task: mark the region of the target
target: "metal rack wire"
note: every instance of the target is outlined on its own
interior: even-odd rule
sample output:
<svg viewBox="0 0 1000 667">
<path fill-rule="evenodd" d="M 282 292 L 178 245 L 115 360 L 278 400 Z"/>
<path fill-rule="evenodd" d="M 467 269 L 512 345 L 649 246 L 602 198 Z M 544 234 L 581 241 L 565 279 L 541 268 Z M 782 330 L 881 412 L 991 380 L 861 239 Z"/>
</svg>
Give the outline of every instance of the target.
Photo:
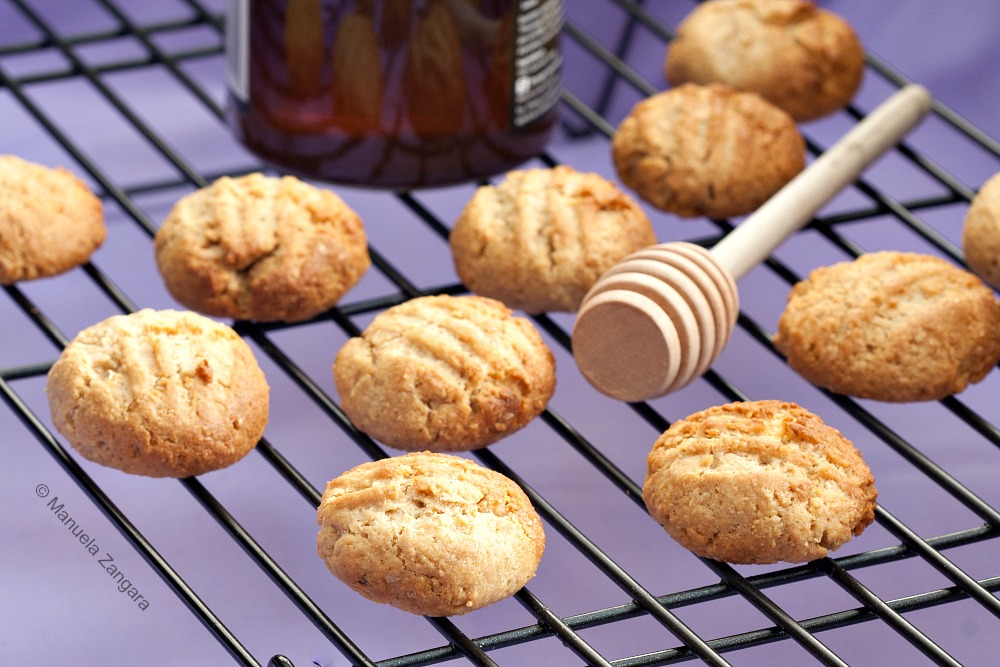
<svg viewBox="0 0 1000 667">
<path fill-rule="evenodd" d="M 507 475 L 524 488 L 550 530 L 617 589 L 623 602 L 565 614 L 530 585 L 515 596 L 530 620 L 474 635 L 458 620 L 426 619 L 445 643 L 379 660 L 344 628 L 326 593 L 307 589 L 222 498 L 198 478 L 178 482 L 272 583 L 350 664 L 397 666 L 459 661 L 479 665 L 498 665 L 498 650 L 554 638 L 560 643 L 560 664 L 635 666 L 673 664 L 694 659 L 713 665 L 729 664 L 728 655 L 777 643 L 797 644 L 799 662 L 844 666 L 848 661 L 824 639 L 838 629 L 874 624 L 895 634 L 933 664 L 962 664 L 940 638 L 911 620 L 913 613 L 971 600 L 995 623 L 1000 616 L 1000 569 L 972 576 L 950 554 L 970 545 L 994 546 L 1000 525 L 998 498 L 973 488 L 907 438 L 906 419 L 864 402 L 818 392 L 807 394 L 851 418 L 853 431 L 891 455 L 904 471 L 966 509 L 962 521 L 930 537 L 880 504 L 875 520 L 890 539 L 858 551 L 804 565 L 752 570 L 706 560 L 697 563 L 711 583 L 662 589 L 659 581 L 633 572 L 576 524 L 580 513 L 550 498 L 528 471 L 525 456 L 496 448 L 474 454 L 480 462 Z M 58 27 L 25 0 L 4 0 L 4 9 L 30 27 L 26 41 L 0 44 L 0 92 L 43 130 L 95 184 L 100 196 L 148 241 L 158 225 L 142 200 L 203 186 L 221 174 L 262 168 L 251 159 L 216 170 L 194 165 L 113 84 L 114 75 L 156 68 L 216 121 L 225 115 L 218 91 L 192 73 L 192 63 L 222 70 L 222 28 L 219 8 L 201 0 L 184 0 L 180 19 L 137 19 L 111 0 L 96 3 L 107 27 L 76 31 Z M 4 287 L 7 308 L 24 314 L 38 337 L 51 343 L 51 358 L 0 367 L 0 392 L 6 405 L 239 665 L 291 665 L 282 654 L 260 657 L 201 596 L 95 478 L 95 473 L 56 437 L 29 397 L 70 335 L 59 325 L 60 316 L 32 298 L 30 288 Z M 929 250 L 961 262 L 962 252 L 948 234 L 925 220 L 969 202 L 978 184 L 952 175 L 927 153 L 906 142 L 894 156 L 930 184 L 923 192 L 901 199 L 865 178 L 855 184 L 853 196 L 811 224 L 808 243 L 824 243 L 827 253 L 853 257 L 866 250 L 852 232 L 864 223 L 879 221 L 904 230 Z M 568 87 L 563 98 L 566 134 L 601 146 L 613 131 L 621 107 L 658 89 L 638 68 L 629 50 L 637 34 L 664 45 L 672 35 L 667 18 L 633 0 L 607 1 L 601 10 L 616 17 L 611 35 L 595 35 L 570 16 L 564 29 L 567 46 L 602 68 L 597 94 Z M 341 337 L 358 334 L 366 319 L 380 310 L 423 293 L 463 293 L 459 282 L 425 284 L 408 276 L 409 262 L 372 244 L 373 264 L 381 279 L 376 288 L 301 326 L 234 323 L 237 330 L 258 348 L 272 367 L 368 458 L 390 454 L 351 425 L 330 390 L 283 339 L 291 330 L 319 325 L 336 327 Z M 97 159 L 37 100 L 36 89 L 81 82 L 95 91 L 117 123 L 125 123 L 167 167 L 168 176 L 136 181 L 123 178 Z M 638 514 L 644 513 L 637 476 L 614 450 L 614 441 L 587 436 L 568 415 L 551 406 L 540 419 L 547 438 L 559 440 L 563 455 L 591 467 Z M 933 407 L 965 426 L 996 471 L 1000 432 L 984 412 L 989 386 L 981 396 L 948 398 Z M 882 596 L 860 573 L 919 560 L 945 582 L 896 597 Z M 301 514 L 314 512 L 321 490 L 285 449 L 266 437 L 255 450 L 299 497 Z M 143 306 L 144 287 L 115 277 L 97 260 L 72 276 L 119 312 Z M 685 611 L 730 599 L 742 600 L 760 616 L 754 627 L 726 634 L 699 632 Z M 657 627 L 656 649 L 609 658 L 591 630 L 616 628 L 637 618 Z M 431 194 L 409 192 L 366 196 L 395 200 L 408 217 L 402 224 L 423 226 L 441 240 L 448 238 L 449 222 Z M 934 110 L 938 131 L 987 157 L 1000 171 L 1000 145 L 939 103 Z M 786 586 L 818 586 L 826 581 L 847 595 L 835 610 L 804 617 L 779 595 Z M 713 367 L 696 389 L 720 402 L 755 398 L 736 362 Z M 738 338 L 767 364 L 783 366 L 772 345 L 766 306 L 760 314 L 741 311 Z M 677 408 L 663 401 L 625 406 L 615 417 L 637 421 L 651 434 L 666 429 Z M 768 259 L 760 280 L 778 285 L 777 300 L 805 271 L 794 250 Z M 543 314 L 533 320 L 558 349 L 570 350 L 568 319 Z M 887 64 L 869 56 L 869 73 L 884 91 L 907 82 Z M 707 221 L 689 228 L 691 237 L 708 245 L 731 228 L 731 221 Z M 121 40 L 135 45 L 128 55 L 94 63 L 87 50 Z M 42 53 L 58 56 L 33 71 L 14 73 L 8 62 Z M 172 36 L 197 31 L 202 43 L 178 48 L 166 46 Z M 810 136 L 807 145 L 814 155 L 822 151 L 822 142 Z M 865 114 L 853 105 L 844 115 L 849 121 Z M 552 153 L 539 158 L 547 165 L 562 161 Z"/>
</svg>

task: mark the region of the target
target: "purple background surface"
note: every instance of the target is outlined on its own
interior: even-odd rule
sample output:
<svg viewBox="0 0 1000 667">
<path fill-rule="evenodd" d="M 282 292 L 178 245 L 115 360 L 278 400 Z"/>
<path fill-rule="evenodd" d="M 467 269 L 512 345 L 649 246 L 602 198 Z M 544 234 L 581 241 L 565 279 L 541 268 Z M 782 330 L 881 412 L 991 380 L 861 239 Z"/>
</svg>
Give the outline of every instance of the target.
<svg viewBox="0 0 1000 667">
<path fill-rule="evenodd" d="M 5 404 L 0 401 L 0 429 L 5 471 L 0 494 L 0 653 L 2 664 L 223 665 L 232 659 Z M 29 99 L 56 127 L 43 127 L 9 89 L 0 86 L 0 152 L 74 169 L 101 190 L 52 135 L 61 132 L 119 188 L 177 178 L 178 170 L 107 99 L 119 99 L 178 154 L 179 161 L 205 175 L 245 170 L 256 163 L 169 72 L 159 65 L 103 74 L 104 92 L 80 78 L 25 84 Z M 302 666 L 347 663 L 177 481 L 132 477 L 82 461 L 81 466 L 262 664 L 279 652 Z M 851 21 L 867 49 L 995 139 L 1000 138 L 1000 4 L 987 0 L 822 2 Z M 443 639 L 426 620 L 364 601 L 331 577 L 315 554 L 315 511 L 254 452 L 232 468 L 205 475 L 200 481 L 313 599 L 374 660 L 439 646 Z M 717 583 L 718 576 L 681 548 L 540 419 L 491 449 L 644 587 L 656 595 Z M 714 368 L 750 397 L 795 400 L 853 438 L 875 473 L 882 508 L 926 538 L 982 525 L 981 520 L 860 425 L 833 401 L 797 377 L 740 329 Z M 863 404 L 865 408 L 994 508 L 1000 507 L 1000 451 L 944 406 Z M 368 459 L 366 454 L 257 349 L 272 386 L 272 419 L 265 437 L 319 489 L 339 472 Z M 560 376 L 552 407 L 638 484 L 656 432 L 628 407 L 599 395 L 582 380 L 570 356 L 553 342 Z M 363 217 L 373 245 L 422 290 L 457 281 L 446 243 L 386 193 L 336 188 Z M 548 525 L 548 549 L 530 590 L 557 614 L 570 615 L 628 602 L 628 596 Z M 109 237 L 93 262 L 140 307 L 176 308 L 157 275 L 148 236 L 119 205 L 107 201 Z M 993 665 L 1000 650 L 997 620 L 975 602 L 963 601 L 905 616 L 965 665 Z M 119 310 L 78 270 L 18 287 L 67 336 Z M 973 191 L 1000 168 L 1000 161 L 933 116 L 906 141 Z M 820 639 L 850 664 L 929 664 L 928 659 L 881 622 L 871 622 L 821 633 Z M 12 55 L 3 48 L 41 39 L 40 32 L 14 3 L 0 0 L 0 72 L 15 79 L 74 65 L 53 47 Z M 336 397 L 329 366 L 346 335 L 329 321 L 275 332 L 271 337 L 329 396 Z M 0 369 L 52 362 L 57 351 L 6 293 L 0 296 Z M 610 660 L 677 646 L 679 642 L 646 615 L 580 633 Z M 737 595 L 677 610 L 678 617 L 708 639 L 772 625 Z M 952 585 L 925 562 L 915 558 L 851 572 L 885 600 Z M 767 589 L 770 597 L 797 620 L 859 606 L 829 578 L 820 577 Z M 873 166 L 864 179 L 896 202 L 941 195 L 943 189 L 895 154 Z M 65 36 L 113 28 L 120 19 L 95 2 L 36 2 L 29 5 Z M 762 266 L 739 283 L 743 311 L 772 332 L 789 286 Z M 931 251 L 923 239 L 886 214 L 855 225 L 846 234 L 865 251 L 884 249 Z M 83 545 L 75 541 L 46 504 L 55 497 L 150 603 L 144 611 L 122 593 Z M 555 139 L 550 153 L 561 162 L 614 177 L 605 136 Z M 802 232 L 778 251 L 779 258 L 799 274 L 847 257 L 813 232 Z M 536 622 L 516 601 L 510 600 L 454 621 L 473 638 Z M 491 652 L 503 665 L 576 665 L 582 662 L 553 638 Z M 599 2 L 567 2 L 573 24 L 612 48 L 621 27 L 621 14 Z M 592 104 L 605 79 L 578 42 L 565 40 L 567 89 Z M 669 421 L 726 400 L 705 381 L 698 382 L 652 404 Z M 663 42 L 638 28 L 626 59 L 644 80 L 662 89 Z M 948 550 L 947 556 L 975 578 L 997 577 L 1000 545 L 989 540 Z M 800 645 L 785 641 L 726 654 L 737 665 L 812 664 Z M 144 58 L 148 47 L 130 37 L 76 45 L 73 52 L 86 68 L 130 54 Z M 224 59 L 217 55 L 183 62 L 180 68 L 221 105 L 224 98 Z M 417 193 L 417 200 L 449 225 L 473 190 L 467 185 Z M 659 240 L 696 239 L 716 232 L 706 220 L 684 221 L 650 209 Z M 957 245 L 966 204 L 960 203 L 917 213 L 936 232 Z M 993 420 L 1000 394 L 997 371 L 959 397 L 963 404 Z M 150 37 L 166 52 L 219 44 L 218 34 L 203 27 Z M 155 226 L 190 185 L 132 197 L 142 216 Z M 141 2 L 120 9 L 137 22 L 171 20 L 191 14 L 182 2 Z M 47 425 L 43 376 L 10 381 L 17 395 Z M 854 103 L 862 113 L 892 93 L 893 85 L 870 70 Z M 853 121 L 845 113 L 803 126 L 821 147 L 831 144 Z M 899 539 L 875 524 L 836 556 L 896 545 Z M 348 301 L 395 292 L 386 279 L 372 270 L 349 296 Z M 642 94 L 619 82 L 606 117 L 615 124 Z M 650 9 L 671 27 L 691 9 L 691 2 L 653 2 Z M 823 214 L 859 207 L 866 198 L 852 189 L 833 201 Z M 740 567 L 747 576 L 776 568 Z M 572 317 L 552 318 L 568 328 Z"/>
</svg>

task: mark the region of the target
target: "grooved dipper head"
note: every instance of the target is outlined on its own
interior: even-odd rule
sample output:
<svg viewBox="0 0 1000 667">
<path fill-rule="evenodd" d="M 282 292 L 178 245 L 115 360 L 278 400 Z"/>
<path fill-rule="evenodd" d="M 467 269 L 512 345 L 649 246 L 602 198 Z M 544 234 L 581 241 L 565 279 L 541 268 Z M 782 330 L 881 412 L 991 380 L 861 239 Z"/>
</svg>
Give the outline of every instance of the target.
<svg viewBox="0 0 1000 667">
<path fill-rule="evenodd" d="M 738 296 L 734 280 L 704 248 L 690 243 L 676 242 L 652 246 L 629 255 L 601 277 L 583 300 L 574 327 L 572 341 L 574 358 L 585 378 L 598 390 L 611 397 L 627 401 L 647 400 L 677 390 L 705 372 L 722 351 L 734 326 L 738 312 Z"/>
</svg>

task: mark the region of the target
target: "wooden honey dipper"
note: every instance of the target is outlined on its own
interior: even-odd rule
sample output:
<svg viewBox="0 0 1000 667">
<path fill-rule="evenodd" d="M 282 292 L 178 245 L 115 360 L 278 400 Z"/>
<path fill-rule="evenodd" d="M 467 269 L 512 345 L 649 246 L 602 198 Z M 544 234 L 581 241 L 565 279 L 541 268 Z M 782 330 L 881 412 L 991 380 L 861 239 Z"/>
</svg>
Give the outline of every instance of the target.
<svg viewBox="0 0 1000 667">
<path fill-rule="evenodd" d="M 723 350 L 735 325 L 739 310 L 736 282 L 754 266 L 768 257 L 787 237 L 805 225 L 822 206 L 860 174 L 874 160 L 897 143 L 929 111 L 932 100 L 926 88 L 912 83 L 897 92 L 862 120 L 710 250 L 685 242 L 661 243 L 630 254 L 601 276 L 581 302 L 572 333 L 572 353 L 584 377 L 597 389 L 610 397 L 626 401 L 647 400 L 675 391 L 704 373 Z"/>
</svg>

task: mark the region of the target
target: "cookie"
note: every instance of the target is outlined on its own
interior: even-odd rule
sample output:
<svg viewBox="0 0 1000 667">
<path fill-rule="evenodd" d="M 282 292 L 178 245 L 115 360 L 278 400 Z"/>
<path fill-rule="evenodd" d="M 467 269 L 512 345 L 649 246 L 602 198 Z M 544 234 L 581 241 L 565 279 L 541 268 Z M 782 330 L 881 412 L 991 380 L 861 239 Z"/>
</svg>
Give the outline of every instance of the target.
<svg viewBox="0 0 1000 667">
<path fill-rule="evenodd" d="M 967 264 L 983 280 L 996 288 L 1000 288 L 1000 173 L 997 173 L 984 184 L 973 199 L 967 211 L 963 224 L 962 243 Z"/>
<path fill-rule="evenodd" d="M 787 112 L 797 121 L 808 121 L 825 116 L 846 106 L 859 88 L 864 70 L 864 50 L 851 26 L 841 17 L 804 0 L 714 0 L 697 6 L 679 25 L 675 39 L 670 43 L 664 65 L 667 80 L 673 85 L 720 83 L 756 92 Z"/>
<path fill-rule="evenodd" d="M 619 125 L 612 139 L 613 163 L 622 182 L 655 207 L 682 217 L 705 216 L 719 218 L 741 215 L 755 210 L 804 168 L 805 158 L 804 141 L 791 117 L 755 93 L 739 91 L 719 84 L 705 85 L 686 84 L 651 96 L 635 105 Z"/>
<path fill-rule="evenodd" d="M 461 451 L 484 447 L 522 428 L 544 410 L 555 388 L 554 356 L 527 318 L 515 317 L 511 310 L 498 301 L 484 297 L 436 295 L 412 299 L 378 314 L 360 336 L 349 339 L 336 355 L 332 371 L 343 409 L 357 428 L 390 447 L 406 450 Z"/>
<path fill-rule="evenodd" d="M 225 177 L 178 200 L 154 237 L 156 262 L 168 291 L 181 305 L 206 315 L 266 322 L 277 321 L 293 322 L 308 319 L 333 306 L 363 275 L 371 265 L 362 220 L 333 192 L 310 185 L 292 176 L 271 177 L 256 173 L 236 178 Z"/>
<path fill-rule="evenodd" d="M 60 167 L 52 168 L 26 161 L 14 155 L 0 155 L 0 244 L 0 285 L 11 285 L 17 282 L 53 276 L 66 272 L 87 262 L 106 237 L 102 203 L 74 173 Z"/>
<path fill-rule="evenodd" d="M 129 473 L 154 477 L 188 477 L 229 466 L 253 449 L 263 433 L 268 419 L 269 387 L 250 347 L 229 327 L 192 312 L 146 309 L 127 315 L 112 316 L 81 331 L 65 348 L 49 371 L 46 389 L 54 426 L 85 459 Z"/>
<path fill-rule="evenodd" d="M 432 616 L 462 615 L 512 596 L 533 577 L 543 554 L 545 538 L 541 521 L 524 492 L 509 478 L 458 456 L 428 452 L 414 453 L 358 465 L 327 484 L 318 512 L 317 551 L 335 577 L 371 601 L 388 604 L 411 613 Z"/>
<path fill-rule="evenodd" d="M 873 520 L 877 494 L 872 473 L 853 444 L 817 416 L 795 404 L 779 401 L 737 402 L 710 408 L 673 423 L 657 440 L 648 456 L 643 498 L 651 516 L 680 544 L 701 557 L 738 564 L 798 563 L 823 558 L 863 531 Z"/>
<path fill-rule="evenodd" d="M 549 169 L 532 169 L 509 172 L 499 184 L 480 186 L 466 205 L 450 234 L 450 244 L 457 273 L 465 285 L 475 293 L 502 301 L 511 308 L 533 313 L 548 311 L 575 312 L 587 292 L 604 272 L 629 253 L 657 242 L 655 233 L 645 211 L 612 182 L 595 173 L 580 173 L 566 165 Z"/>
<path fill-rule="evenodd" d="M 1000 305 L 991 290 L 970 272 L 961 269 L 940 258 L 916 253 L 879 252 L 866 254 L 853 261 L 819 268 L 792 288 L 773 342 L 792 368 L 809 381 L 832 392 L 889 402 L 911 402 L 941 399 L 983 379 L 1000 358 Z"/>
</svg>

